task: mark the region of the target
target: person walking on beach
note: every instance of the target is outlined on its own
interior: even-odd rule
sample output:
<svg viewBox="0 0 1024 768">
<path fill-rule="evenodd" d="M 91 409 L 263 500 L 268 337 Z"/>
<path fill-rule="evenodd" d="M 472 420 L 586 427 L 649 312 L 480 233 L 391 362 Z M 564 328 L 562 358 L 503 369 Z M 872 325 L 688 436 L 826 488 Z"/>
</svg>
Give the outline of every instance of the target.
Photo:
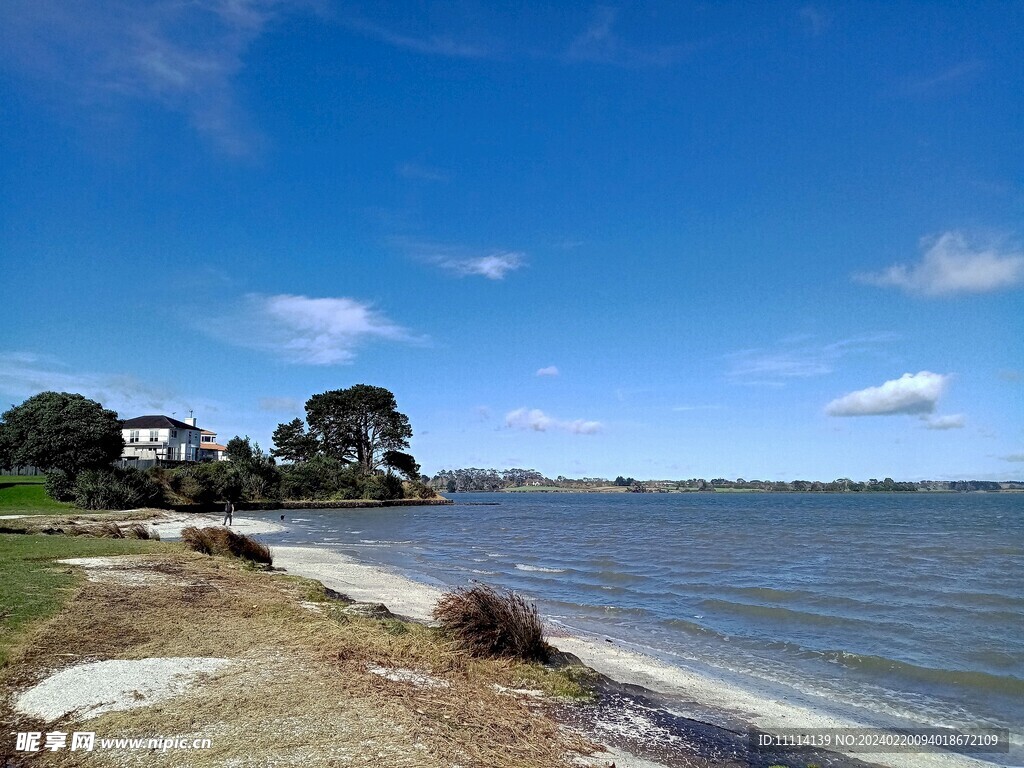
<svg viewBox="0 0 1024 768">
<path fill-rule="evenodd" d="M 226 500 L 224 508 L 224 520 L 223 525 L 228 526 L 233 525 L 233 517 L 234 505 L 230 500 Z"/>
</svg>

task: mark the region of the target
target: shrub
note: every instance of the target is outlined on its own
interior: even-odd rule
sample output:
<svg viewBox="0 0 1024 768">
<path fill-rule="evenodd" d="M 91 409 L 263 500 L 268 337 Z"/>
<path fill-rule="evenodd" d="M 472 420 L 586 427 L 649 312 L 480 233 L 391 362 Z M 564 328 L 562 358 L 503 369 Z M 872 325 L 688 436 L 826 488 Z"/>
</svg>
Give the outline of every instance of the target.
<svg viewBox="0 0 1024 768">
<path fill-rule="evenodd" d="M 366 480 L 363 489 L 365 498 L 377 500 L 389 500 L 402 498 L 404 494 L 402 482 L 398 477 L 390 473 L 369 476 Z"/>
<path fill-rule="evenodd" d="M 73 500 L 75 495 L 74 485 L 75 485 L 73 478 L 64 470 L 57 469 L 47 472 L 44 486 L 47 494 L 54 500 L 62 502 L 69 502 Z"/>
<path fill-rule="evenodd" d="M 444 630 L 452 634 L 457 644 L 464 650 L 475 656 L 489 656 L 510 657 L 530 661 L 534 660 L 545 661 L 549 658 L 550 648 L 543 640 L 543 627 L 536 608 L 521 596 L 511 591 L 499 592 L 485 584 L 446 593 L 438 602 L 433 613 Z"/>
<path fill-rule="evenodd" d="M 348 499 L 361 498 L 361 477 L 354 467 L 336 459 L 324 456 L 317 456 L 305 462 L 285 466 L 280 469 L 281 485 L 281 494 L 284 498 L 302 500 L 325 500 L 335 498 Z"/>
<path fill-rule="evenodd" d="M 248 536 L 238 534 L 225 527 L 206 527 L 201 529 L 194 526 L 183 528 L 181 535 L 182 540 L 189 548 L 204 554 L 233 556 L 268 565 L 272 565 L 272 556 L 269 548 L 264 544 Z"/>
<path fill-rule="evenodd" d="M 145 472 L 132 468 L 113 468 L 105 470 L 87 470 L 79 474 L 76 479 L 72 498 L 76 506 L 85 509 L 125 509 L 152 505 L 160 503 L 162 496 L 161 488 Z"/>
<path fill-rule="evenodd" d="M 166 486 L 178 501 L 208 505 L 224 499 L 238 500 L 243 497 L 243 488 L 246 478 L 242 472 L 228 462 L 214 462 L 199 464 L 190 464 L 165 472 L 163 476 Z"/>
</svg>

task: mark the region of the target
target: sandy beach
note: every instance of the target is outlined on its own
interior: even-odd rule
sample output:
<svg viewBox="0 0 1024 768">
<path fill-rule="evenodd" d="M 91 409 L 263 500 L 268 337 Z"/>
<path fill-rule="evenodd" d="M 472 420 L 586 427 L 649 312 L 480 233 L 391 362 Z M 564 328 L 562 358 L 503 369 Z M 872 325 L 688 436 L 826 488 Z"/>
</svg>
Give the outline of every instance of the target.
<svg viewBox="0 0 1024 768">
<path fill-rule="evenodd" d="M 594 670 L 622 684 L 638 686 L 671 699 L 671 713 L 735 731 L 751 726 L 764 729 L 795 727 L 823 729 L 868 727 L 866 723 L 837 719 L 783 700 L 762 697 L 722 680 L 668 664 L 601 639 L 556 633 L 549 641 L 561 651 L 573 654 Z M 442 593 L 438 588 L 417 582 L 382 568 L 365 564 L 325 547 L 273 546 L 275 564 L 290 573 L 318 580 L 328 587 L 362 601 L 382 602 L 399 615 L 421 621 L 429 621 L 432 608 Z M 860 759 L 893 768 L 908 766 L 920 768 L 991 768 L 993 763 L 953 754 L 861 754 Z M 262 521 L 238 519 L 235 528 L 241 532 L 260 533 L 264 526 L 280 526 Z M 176 522 L 163 529 L 169 534 Z"/>
</svg>

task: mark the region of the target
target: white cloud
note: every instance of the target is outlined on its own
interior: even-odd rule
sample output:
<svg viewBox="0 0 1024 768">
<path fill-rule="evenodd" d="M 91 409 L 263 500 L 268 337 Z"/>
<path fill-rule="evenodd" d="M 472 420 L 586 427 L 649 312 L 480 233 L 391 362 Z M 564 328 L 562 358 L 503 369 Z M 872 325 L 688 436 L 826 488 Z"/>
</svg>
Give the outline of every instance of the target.
<svg viewBox="0 0 1024 768">
<path fill-rule="evenodd" d="M 604 427 L 600 422 L 578 419 L 569 421 L 556 419 L 547 415 L 539 409 L 528 409 L 524 407 L 510 412 L 506 416 L 506 426 L 510 428 L 529 430 L 544 432 L 551 430 L 557 430 L 569 432 L 575 434 L 593 434 L 599 432 Z"/>
<path fill-rule="evenodd" d="M 184 397 L 180 394 L 127 374 L 105 373 L 73 370 L 56 359 L 31 353 L 3 352 L 0 356 L 0 393 L 19 402 L 42 391 L 61 391 L 81 394 L 126 417 L 158 413 L 170 415 L 176 413 L 179 418 L 188 414 L 188 409 L 194 409 L 198 417 L 221 410 L 219 405 L 210 400 Z M 4 402 L 0 407 L 1 412 L 18 402 Z"/>
<path fill-rule="evenodd" d="M 480 276 L 493 280 L 501 280 L 510 272 L 526 266 L 525 253 L 514 251 L 495 251 L 482 256 L 465 246 L 441 244 L 397 236 L 390 238 L 390 243 L 415 258 L 463 276 Z"/>
<path fill-rule="evenodd" d="M 482 276 L 492 280 L 501 280 L 510 272 L 520 268 L 524 263 L 523 254 L 515 252 L 500 252 L 485 256 L 462 259 L 448 259 L 437 262 L 440 266 L 465 276 Z"/>
<path fill-rule="evenodd" d="M 560 372 L 557 366 L 552 365 L 550 366 L 543 367 L 537 370 L 535 375 L 539 377 L 556 377 L 560 375 Z"/>
<path fill-rule="evenodd" d="M 5 27 L 6 58 L 28 75 L 56 83 L 72 92 L 69 101 L 109 119 L 120 101 L 131 100 L 155 103 L 167 110 L 185 115 L 193 127 L 229 155 L 246 155 L 259 143 L 235 97 L 234 78 L 244 67 L 244 55 L 277 13 L 297 7 L 277 0 L 206 0 L 199 2 L 164 0 L 142 3 L 119 0 L 98 0 L 88 3 L 71 3 L 58 0 L 13 0 L 0 5 L 0 24 Z"/>
<path fill-rule="evenodd" d="M 293 398 L 283 397 L 264 397 L 259 400 L 259 410 L 276 413 L 301 413 L 304 407 L 301 402 Z"/>
<path fill-rule="evenodd" d="M 855 391 L 834 400 L 826 406 L 826 413 L 832 416 L 854 416 L 908 414 L 927 414 L 933 411 L 938 400 L 944 392 L 949 380 L 949 376 L 923 371 L 916 374 L 906 373 L 898 379 L 887 381 L 880 386 Z"/>
<path fill-rule="evenodd" d="M 961 232 L 947 232 L 932 241 L 923 241 L 922 245 L 927 247 L 921 261 L 913 265 L 896 264 L 880 272 L 854 275 L 858 281 L 876 286 L 899 288 L 910 294 L 929 296 L 945 296 L 983 293 L 1012 288 L 1024 283 L 1024 251 L 1019 249 L 1007 250 L 991 244 L 986 246 L 972 245 Z"/>
<path fill-rule="evenodd" d="M 235 311 L 222 318 L 204 321 L 203 328 L 221 339 L 241 346 L 270 351 L 291 362 L 312 365 L 331 365 L 349 363 L 354 359 L 356 349 L 363 344 L 376 340 L 413 342 L 418 340 L 404 328 L 394 323 L 367 303 L 350 298 L 318 298 L 286 294 L 273 295 L 249 294 Z"/>
<path fill-rule="evenodd" d="M 928 417 L 924 419 L 925 424 L 925 428 L 932 430 L 944 430 L 959 429 L 965 427 L 965 417 L 961 414 Z"/>
<path fill-rule="evenodd" d="M 1000 457 L 1005 461 L 1012 462 L 1024 462 L 1024 452 L 1012 454 Z"/>
</svg>

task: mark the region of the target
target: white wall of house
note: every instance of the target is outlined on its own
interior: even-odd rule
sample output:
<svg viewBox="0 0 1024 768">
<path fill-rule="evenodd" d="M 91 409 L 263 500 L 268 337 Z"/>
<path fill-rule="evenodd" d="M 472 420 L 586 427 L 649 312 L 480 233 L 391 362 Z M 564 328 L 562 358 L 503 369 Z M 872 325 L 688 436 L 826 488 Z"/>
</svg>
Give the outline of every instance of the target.
<svg viewBox="0 0 1024 768">
<path fill-rule="evenodd" d="M 132 457 L 140 459 L 161 459 L 177 461 L 199 461 L 200 430 L 175 428 L 133 429 L 124 428 L 122 432 L 125 443 L 123 457 Z"/>
</svg>

